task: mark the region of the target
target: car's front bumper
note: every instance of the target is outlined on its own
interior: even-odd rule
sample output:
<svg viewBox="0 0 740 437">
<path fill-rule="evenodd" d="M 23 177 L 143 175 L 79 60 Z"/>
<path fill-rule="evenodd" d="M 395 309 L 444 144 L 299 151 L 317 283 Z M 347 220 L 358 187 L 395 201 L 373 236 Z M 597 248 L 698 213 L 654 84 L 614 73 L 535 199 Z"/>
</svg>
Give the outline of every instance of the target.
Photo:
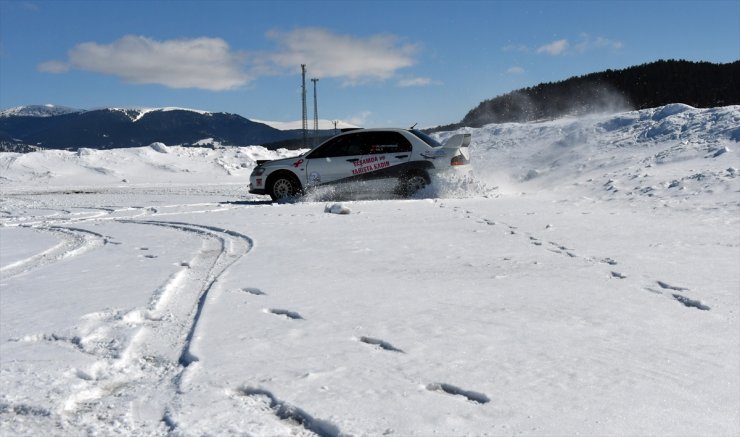
<svg viewBox="0 0 740 437">
<path fill-rule="evenodd" d="M 249 193 L 253 194 L 264 195 L 265 195 L 269 194 L 266 189 L 262 188 L 253 188 L 250 184 Z"/>
<path fill-rule="evenodd" d="M 257 176 L 253 175 L 250 178 L 249 193 L 265 195 L 268 194 L 266 186 L 266 180 L 267 178 L 262 175 Z"/>
</svg>

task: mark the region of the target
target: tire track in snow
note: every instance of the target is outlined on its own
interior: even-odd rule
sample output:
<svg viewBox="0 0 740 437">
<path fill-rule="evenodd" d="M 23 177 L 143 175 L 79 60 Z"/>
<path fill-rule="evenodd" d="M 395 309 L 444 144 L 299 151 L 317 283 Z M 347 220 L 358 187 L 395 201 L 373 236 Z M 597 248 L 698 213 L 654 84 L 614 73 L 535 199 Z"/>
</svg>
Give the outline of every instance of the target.
<svg viewBox="0 0 740 437">
<path fill-rule="evenodd" d="M 147 220 L 117 220 L 121 223 L 162 227 L 193 234 L 202 240 L 202 246 L 193 259 L 182 264 L 153 294 L 141 320 L 141 325 L 119 358 L 99 361 L 94 367 L 91 380 L 85 383 L 85 387 L 67 399 L 64 409 L 78 417 L 108 417 L 112 414 L 119 415 L 112 419 L 126 423 L 131 431 L 151 433 L 172 432 L 177 426 L 176 418 L 178 398 L 187 382 L 189 367 L 199 360 L 193 349 L 193 339 L 202 319 L 209 293 L 217 284 L 224 272 L 252 249 L 254 243 L 250 237 L 227 229 L 190 223 Z"/>
<path fill-rule="evenodd" d="M 85 229 L 57 226 L 31 226 L 29 229 L 42 232 L 50 232 L 62 238 L 60 242 L 54 246 L 46 250 L 29 257 L 14 262 L 0 268 L 0 273 L 4 280 L 75 256 L 77 256 L 103 246 L 109 242 L 107 238 L 100 234 Z"/>
</svg>

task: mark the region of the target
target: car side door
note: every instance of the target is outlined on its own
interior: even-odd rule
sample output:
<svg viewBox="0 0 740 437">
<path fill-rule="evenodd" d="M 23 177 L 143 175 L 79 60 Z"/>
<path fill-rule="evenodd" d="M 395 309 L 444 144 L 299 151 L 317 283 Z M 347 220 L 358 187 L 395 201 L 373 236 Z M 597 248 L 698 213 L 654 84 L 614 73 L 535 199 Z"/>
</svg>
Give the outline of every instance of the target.
<svg viewBox="0 0 740 437">
<path fill-rule="evenodd" d="M 371 164 L 367 168 L 372 173 L 368 174 L 368 179 L 393 179 L 398 177 L 403 168 L 403 164 L 409 162 L 412 150 L 412 146 L 409 140 L 400 133 L 395 131 L 372 131 L 367 133 L 364 139 L 365 147 L 368 153 L 362 161 Z"/>
<path fill-rule="evenodd" d="M 307 179 L 309 186 L 313 186 L 338 182 L 356 175 L 358 164 L 365 153 L 365 148 L 360 133 L 349 133 L 332 138 L 306 156 Z"/>
</svg>

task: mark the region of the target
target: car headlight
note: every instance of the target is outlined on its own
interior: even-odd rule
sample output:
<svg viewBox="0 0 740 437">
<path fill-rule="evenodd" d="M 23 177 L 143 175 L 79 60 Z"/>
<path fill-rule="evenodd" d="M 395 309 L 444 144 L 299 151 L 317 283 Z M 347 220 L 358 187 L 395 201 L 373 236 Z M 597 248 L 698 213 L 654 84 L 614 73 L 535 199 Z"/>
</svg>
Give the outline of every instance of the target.
<svg viewBox="0 0 740 437">
<path fill-rule="evenodd" d="M 263 167 L 259 167 L 258 165 L 252 172 L 252 176 L 260 176 L 265 172 L 265 168 Z"/>
</svg>

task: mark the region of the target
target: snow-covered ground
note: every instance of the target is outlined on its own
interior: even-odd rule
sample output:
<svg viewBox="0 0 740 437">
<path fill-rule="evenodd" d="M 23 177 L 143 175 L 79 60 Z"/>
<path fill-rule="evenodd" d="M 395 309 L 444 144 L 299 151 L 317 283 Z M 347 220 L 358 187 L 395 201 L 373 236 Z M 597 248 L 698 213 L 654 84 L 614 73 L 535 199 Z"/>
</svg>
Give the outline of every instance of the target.
<svg viewBox="0 0 740 437">
<path fill-rule="evenodd" d="M 213 149 L 154 146 L 140 149 L 60 151 L 0 155 L 0 435 L 418 435 L 740 435 L 740 106 L 701 110 L 673 104 L 651 110 L 526 124 L 501 124 L 472 130 L 471 154 L 476 180 L 439 180 L 417 198 L 334 202 L 315 195 L 295 204 L 273 205 L 246 192 L 253 161 L 292 154 L 254 147 Z"/>
</svg>

